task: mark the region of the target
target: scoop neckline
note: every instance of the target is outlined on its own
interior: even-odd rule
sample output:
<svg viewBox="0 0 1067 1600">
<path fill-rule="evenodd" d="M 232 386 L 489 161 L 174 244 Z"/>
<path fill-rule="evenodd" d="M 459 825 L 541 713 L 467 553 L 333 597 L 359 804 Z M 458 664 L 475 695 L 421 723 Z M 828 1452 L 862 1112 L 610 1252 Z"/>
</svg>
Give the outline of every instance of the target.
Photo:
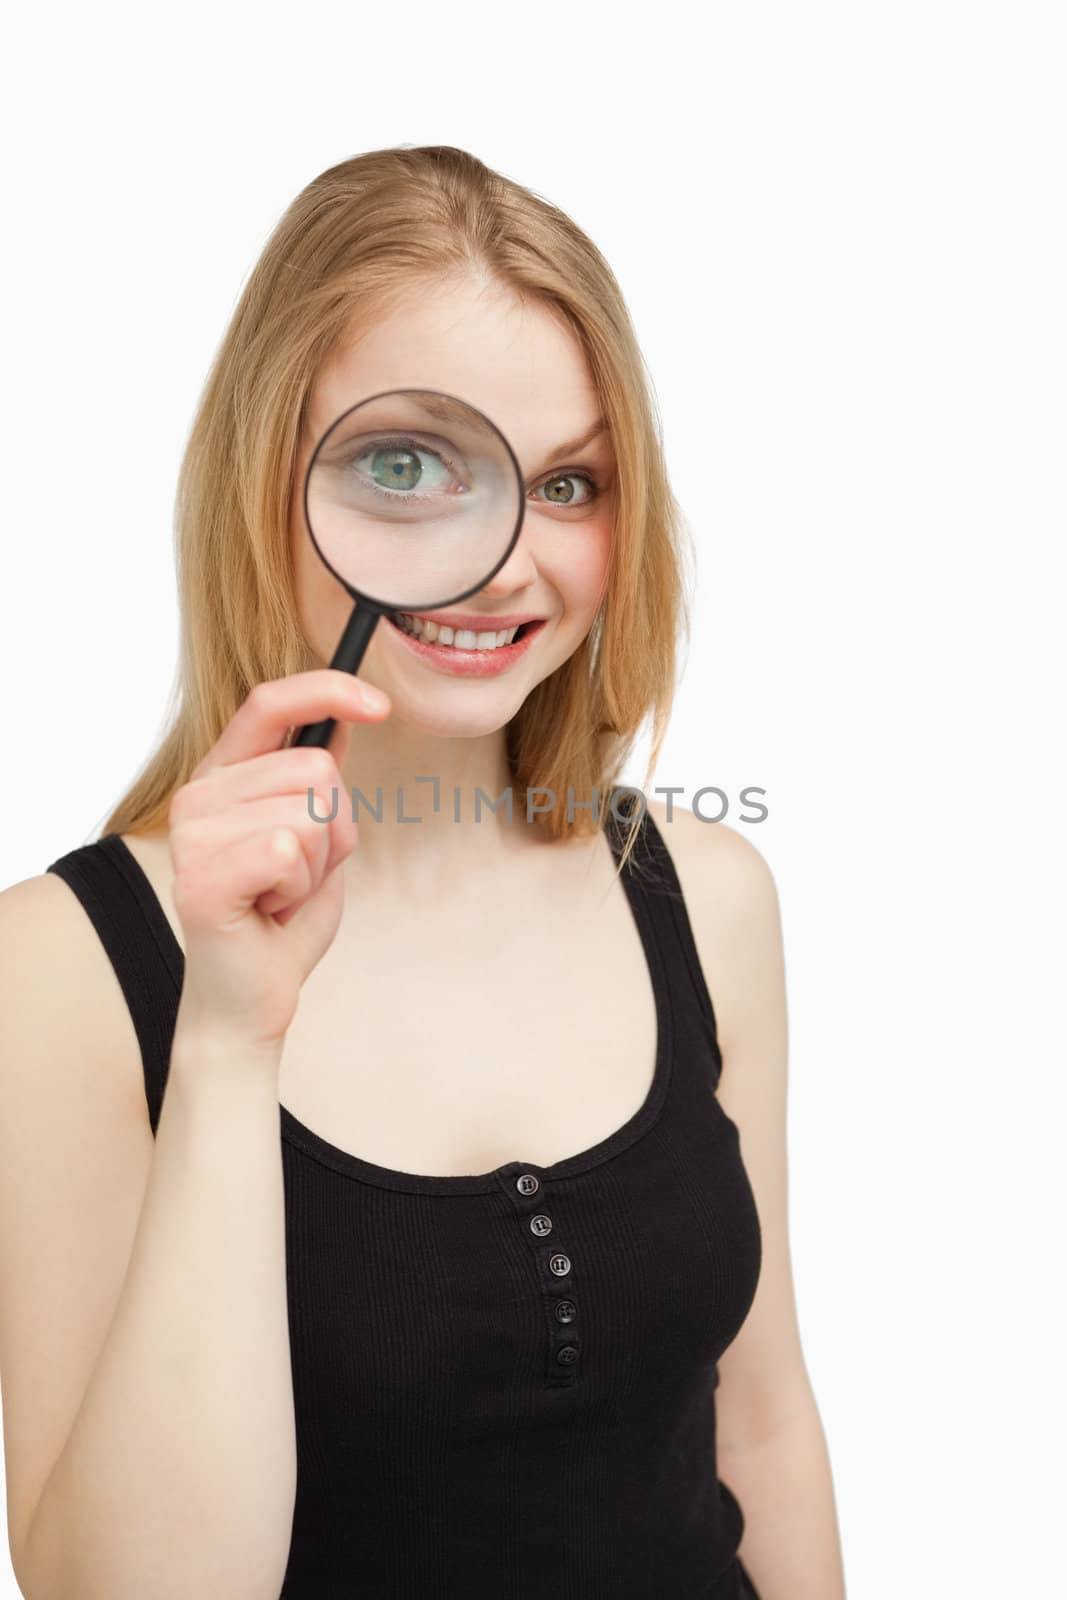
<svg viewBox="0 0 1067 1600">
<path fill-rule="evenodd" d="M 529 1172 L 544 1184 L 580 1176 L 624 1152 L 646 1134 L 658 1119 L 666 1099 L 673 1065 L 673 1018 L 668 981 L 649 906 L 627 863 L 621 874 L 625 895 L 638 933 L 653 994 L 656 1019 L 655 1057 L 651 1083 L 642 1104 L 624 1123 L 593 1145 L 546 1166 L 517 1157 L 486 1172 L 469 1174 L 422 1174 L 379 1165 L 340 1147 L 306 1125 L 279 1099 L 280 1133 L 285 1142 L 319 1164 L 371 1186 L 396 1191 L 434 1195 L 457 1195 L 496 1192 L 511 1176 Z M 149 898 L 140 897 L 158 921 L 156 935 L 179 994 L 184 978 L 184 955 L 150 878 L 120 833 L 103 836 L 115 840 Z M 606 830 L 601 829 L 605 845 L 616 856 Z M 646 811 L 645 824 L 656 827 Z"/>
</svg>

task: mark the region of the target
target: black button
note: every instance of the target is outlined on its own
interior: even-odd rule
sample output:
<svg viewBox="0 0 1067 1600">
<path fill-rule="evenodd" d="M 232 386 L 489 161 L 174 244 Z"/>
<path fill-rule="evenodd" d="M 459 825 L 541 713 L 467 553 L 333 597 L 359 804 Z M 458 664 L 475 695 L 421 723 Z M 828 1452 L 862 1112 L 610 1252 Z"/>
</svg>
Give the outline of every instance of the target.
<svg viewBox="0 0 1067 1600">
<path fill-rule="evenodd" d="M 519 1176 L 516 1182 L 516 1188 L 522 1195 L 529 1196 L 537 1193 L 540 1187 L 540 1182 L 536 1175 L 527 1173 Z"/>
<path fill-rule="evenodd" d="M 571 1271 L 571 1262 L 569 1257 L 565 1254 L 559 1253 L 550 1258 L 549 1265 L 550 1269 L 554 1275 L 561 1277 L 565 1276 Z"/>
<path fill-rule="evenodd" d="M 568 1299 L 563 1299 L 556 1303 L 554 1310 L 555 1318 L 562 1324 L 569 1324 L 576 1320 L 577 1308 L 574 1302 Z"/>
<path fill-rule="evenodd" d="M 557 1362 L 563 1365 L 570 1365 L 577 1361 L 579 1353 L 576 1347 L 572 1345 L 567 1345 L 562 1347 L 557 1351 L 556 1358 Z"/>
<path fill-rule="evenodd" d="M 539 1237 L 543 1237 L 550 1233 L 553 1225 L 551 1220 L 547 1215 L 541 1214 L 537 1214 L 530 1219 L 530 1227 L 532 1232 Z"/>
</svg>

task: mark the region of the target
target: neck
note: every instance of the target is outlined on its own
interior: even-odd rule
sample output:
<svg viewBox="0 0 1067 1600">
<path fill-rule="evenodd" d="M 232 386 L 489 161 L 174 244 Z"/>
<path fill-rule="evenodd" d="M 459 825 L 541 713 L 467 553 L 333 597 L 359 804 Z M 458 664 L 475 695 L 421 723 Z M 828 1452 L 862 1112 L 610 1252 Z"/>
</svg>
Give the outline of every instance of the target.
<svg viewBox="0 0 1067 1600">
<path fill-rule="evenodd" d="M 507 762 L 505 729 L 471 737 L 435 736 L 409 726 L 394 715 L 381 725 L 354 724 L 342 768 L 338 805 L 349 815 L 354 802 L 360 840 L 348 863 L 361 878 L 386 884 L 396 879 L 428 883 L 454 882 L 457 874 L 482 875 L 503 857 L 537 842 L 536 828 L 526 823 L 524 801 L 513 784 Z M 512 788 L 510 822 L 507 805 L 508 787 Z M 500 802 L 494 814 L 489 802 Z"/>
</svg>

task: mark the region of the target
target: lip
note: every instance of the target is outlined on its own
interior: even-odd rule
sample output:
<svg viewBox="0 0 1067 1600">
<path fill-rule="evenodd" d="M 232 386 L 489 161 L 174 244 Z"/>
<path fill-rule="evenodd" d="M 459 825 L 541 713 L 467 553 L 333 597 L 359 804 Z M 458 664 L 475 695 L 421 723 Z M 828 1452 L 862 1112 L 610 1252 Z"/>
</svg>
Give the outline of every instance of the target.
<svg viewBox="0 0 1067 1600">
<path fill-rule="evenodd" d="M 547 620 L 532 614 L 505 614 L 499 615 L 452 613 L 428 613 L 406 612 L 402 614 L 456 629 L 467 629 L 475 632 L 484 631 L 498 631 L 525 623 Z"/>
<path fill-rule="evenodd" d="M 410 651 L 425 663 L 451 676 L 462 677 L 485 677 L 499 675 L 520 660 L 539 636 L 545 625 L 546 618 L 517 617 L 514 623 L 501 619 L 477 618 L 482 625 L 481 631 L 492 631 L 485 625 L 491 621 L 496 623 L 496 631 L 524 620 L 536 623 L 521 639 L 509 645 L 479 650 L 458 650 L 453 647 L 426 643 L 405 632 L 385 613 L 383 617 L 391 632 Z M 454 625 L 446 620 L 444 626 Z"/>
</svg>

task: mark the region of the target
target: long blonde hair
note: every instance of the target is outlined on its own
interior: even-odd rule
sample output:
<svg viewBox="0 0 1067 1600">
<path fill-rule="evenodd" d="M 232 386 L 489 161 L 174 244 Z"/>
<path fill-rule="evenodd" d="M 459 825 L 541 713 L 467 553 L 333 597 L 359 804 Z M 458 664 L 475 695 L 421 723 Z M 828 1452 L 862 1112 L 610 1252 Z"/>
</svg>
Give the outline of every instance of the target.
<svg viewBox="0 0 1067 1600">
<path fill-rule="evenodd" d="M 459 148 L 427 145 L 370 151 L 335 165 L 310 182 L 281 217 L 248 280 L 203 387 L 181 465 L 175 507 L 175 545 L 180 604 L 180 651 L 165 732 L 141 771 L 102 825 L 102 832 L 151 832 L 166 825 L 171 797 L 191 774 L 255 684 L 319 665 L 300 627 L 289 549 L 288 522 L 298 442 L 316 372 L 357 317 L 369 319 L 417 286 L 465 270 L 481 273 L 561 314 L 586 354 L 617 461 L 613 557 L 604 599 L 590 633 L 568 660 L 533 689 L 505 731 L 515 797 L 525 806 L 527 789 L 549 789 L 557 799 L 536 821 L 552 838 L 591 833 L 602 824 L 612 788 L 646 718 L 653 719 L 646 785 L 658 759 L 674 694 L 680 638 L 689 631 L 686 561 L 692 540 L 668 481 L 652 387 L 618 283 L 596 246 L 560 209 Z M 634 817 L 622 859 L 632 851 L 638 817 Z M 576 807 L 568 821 L 568 789 Z"/>
</svg>

